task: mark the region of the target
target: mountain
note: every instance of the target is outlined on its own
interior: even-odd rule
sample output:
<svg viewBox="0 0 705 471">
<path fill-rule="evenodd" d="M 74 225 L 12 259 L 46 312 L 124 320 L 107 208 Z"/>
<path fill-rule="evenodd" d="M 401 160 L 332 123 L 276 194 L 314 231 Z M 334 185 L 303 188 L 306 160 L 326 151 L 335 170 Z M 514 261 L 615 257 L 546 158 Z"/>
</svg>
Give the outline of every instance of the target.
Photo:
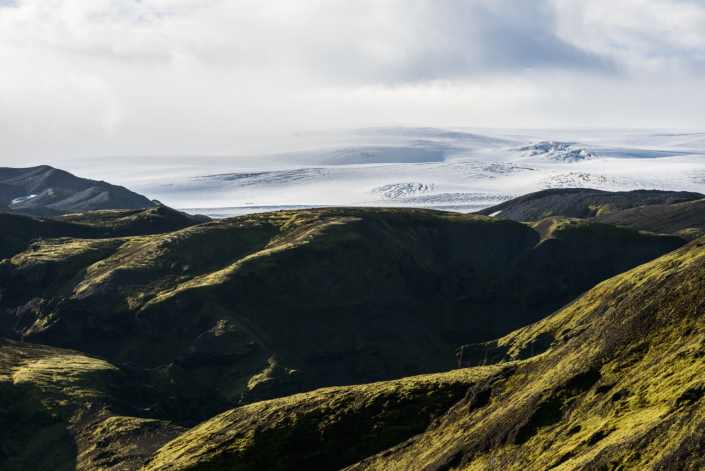
<svg viewBox="0 0 705 471">
<path fill-rule="evenodd" d="M 613 192 L 582 188 L 563 188 L 545 190 L 525 195 L 479 211 L 473 214 L 490 215 L 521 222 L 537 222 L 549 216 L 559 216 L 575 218 L 586 218 L 600 216 L 627 209 L 656 205 L 670 205 L 703 199 L 705 195 L 699 193 L 652 190 L 637 190 L 625 192 Z"/>
<path fill-rule="evenodd" d="M 30 168 L 0 168 L 0 200 L 13 210 L 21 213 L 39 216 L 48 216 L 97 210 L 147 208 L 155 207 L 157 205 L 146 198 L 123 187 L 114 185 L 101 181 L 96 181 L 77 177 L 65 171 L 44 165 Z"/>
<path fill-rule="evenodd" d="M 643 230 L 660 233 L 675 234 L 687 240 L 693 240 L 705 234 L 705 199 L 676 204 L 652 205 L 628 209 L 599 215 L 592 220 L 606 223 L 633 227 Z"/>
<path fill-rule="evenodd" d="M 489 341 L 544 318 L 601 281 L 683 246 L 683 239 L 583 220 L 552 217 L 532 226 L 504 219 L 424 210 L 395 209 L 332 208 L 259 214 L 209 222 L 162 234 L 130 236 L 117 230 L 114 238 L 54 234 L 52 239 L 38 239 L 0 265 L 0 331 L 4 337 L 96 354 L 118 365 L 128 361 L 146 369 L 175 363 L 193 380 L 217 389 L 230 400 L 246 403 L 334 385 L 358 384 L 450 370 L 456 364 L 454 348 L 467 343 Z M 106 227 L 87 225 L 85 229 L 106 234 Z M 52 220 L 48 225 L 70 224 L 73 231 L 78 223 Z"/>
<path fill-rule="evenodd" d="M 464 397 L 444 413 L 432 417 L 426 430 L 345 468 L 343 463 L 370 450 L 369 443 L 387 443 L 398 429 L 397 439 L 411 433 L 413 419 L 447 407 L 417 403 L 428 378 L 409 378 L 403 381 L 329 389 L 256 404 L 221 414 L 171 441 L 155 453 L 143 469 L 185 470 L 218 469 L 240 470 L 269 469 L 424 470 L 428 471 L 469 470 L 701 470 L 705 465 L 702 443 L 705 438 L 705 383 L 703 303 L 705 296 L 705 243 L 701 238 L 680 249 L 599 284 L 565 308 L 535 324 L 519 330 L 493 343 L 464 347 L 462 351 L 504 348 L 504 356 L 492 365 L 462 368 L 435 376 L 432 391 L 453 400 L 445 384 L 464 377 L 470 384 Z M 429 390 L 424 401 L 434 397 Z"/>
<path fill-rule="evenodd" d="M 175 470 L 421 469 L 614 470 L 700 469 L 705 461 L 700 445 L 705 435 L 702 304 L 705 276 L 705 237 L 686 244 L 682 238 L 584 219 L 553 216 L 529 224 L 493 217 L 410 209 L 335 208 L 267 213 L 202 223 L 165 207 L 146 209 L 90 212 L 47 219 L 1 212 L 0 330 L 7 339 L 0 339 L 0 469 Z M 634 221 L 667 230 L 669 221 L 697 221 L 699 201 L 656 206 L 668 213 L 629 213 Z"/>
<path fill-rule="evenodd" d="M 150 235 L 175 231 L 202 223 L 202 219 L 191 217 L 165 207 L 147 209 L 94 211 L 50 218 L 42 218 L 13 213 L 0 212 L 0 261 L 11 258 L 15 255 L 27 250 L 31 241 L 42 238 L 46 239 L 68 237 L 82 239 L 101 239 L 118 237 Z"/>
<path fill-rule="evenodd" d="M 705 244 L 695 241 L 676 252 L 600 284 L 567 309 L 513 335 L 504 341 L 510 346 L 510 356 L 535 342 L 543 343 L 552 338 L 549 350 L 523 361 L 505 363 L 504 371 L 470 389 L 466 397 L 423 434 L 349 468 L 353 470 L 374 469 L 396 470 L 497 469 L 540 470 L 559 468 L 566 470 L 658 470 L 703 469 L 705 457 L 701 447 L 705 421 L 702 348 L 705 337 L 701 313 L 705 286 Z"/>
</svg>

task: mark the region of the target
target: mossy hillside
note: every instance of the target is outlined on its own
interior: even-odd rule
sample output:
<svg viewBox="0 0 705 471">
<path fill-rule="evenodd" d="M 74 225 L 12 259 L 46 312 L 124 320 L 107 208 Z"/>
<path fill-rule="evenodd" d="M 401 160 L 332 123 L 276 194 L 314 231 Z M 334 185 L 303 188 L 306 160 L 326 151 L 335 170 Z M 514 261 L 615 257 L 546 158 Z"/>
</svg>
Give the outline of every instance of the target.
<svg viewBox="0 0 705 471">
<path fill-rule="evenodd" d="M 193 217 L 160 205 L 160 207 L 148 208 L 113 210 L 102 210 L 68 214 L 51 218 L 58 221 L 70 222 L 104 229 L 104 237 L 123 237 L 128 236 L 161 234 L 175 231 L 196 225 L 205 222 L 203 217 Z"/>
<path fill-rule="evenodd" d="M 639 208 L 644 207 L 647 203 L 640 201 L 632 201 L 634 202 L 612 204 L 592 205 L 588 206 L 590 217 L 596 217 L 621 211 L 634 208 Z"/>
<path fill-rule="evenodd" d="M 4 470 L 65 470 L 74 469 L 97 470 L 137 469 L 151 453 L 187 429 L 174 424 L 201 421 L 222 410 L 217 408 L 218 395 L 181 379 L 178 372 L 161 370 L 146 371 L 135 368 L 119 368 L 100 359 L 72 351 L 0 339 L 0 468 Z M 159 377 L 169 377 L 166 384 Z"/>
<path fill-rule="evenodd" d="M 21 252 L 26 251 L 31 240 L 39 238 L 76 237 L 97 238 L 98 232 L 92 228 L 80 225 L 12 213 L 0 213 L 0 226 L 2 230 L 0 234 L 0 259 L 8 259 Z"/>
<path fill-rule="evenodd" d="M 596 309 L 614 308 L 621 300 L 623 295 L 639 288 L 643 283 L 655 281 L 668 274 L 675 267 L 690 263 L 701 256 L 699 252 L 689 245 L 626 272 L 619 276 L 601 283 L 561 309 L 542 320 L 517 330 L 502 338 L 483 343 L 466 345 L 456 350 L 456 357 L 461 364 L 466 366 L 485 365 L 530 358 L 545 352 L 550 348 L 564 344 L 575 337 L 585 332 L 589 325 Z M 705 243 L 705 239 L 695 243 L 695 249 L 702 247 Z"/>
<path fill-rule="evenodd" d="M 677 231 L 673 234 L 689 242 L 697 239 L 701 237 L 705 236 L 705 229 L 697 228 L 688 228 L 690 229 L 685 229 Z"/>
<path fill-rule="evenodd" d="M 546 316 L 605 278 L 666 253 L 684 243 L 681 239 L 588 222 L 557 224 L 546 238 L 527 225 L 495 218 L 420 210 L 342 208 L 280 212 L 215 221 L 166 234 L 125 239 L 113 254 L 77 271 L 61 288 L 26 300 L 25 304 L 6 305 L 5 319 L 21 319 L 9 334 L 35 341 L 92 352 L 119 363 L 129 361 L 147 368 L 178 362 L 195 379 L 219 388 L 228 397 L 245 401 L 260 400 L 328 386 L 377 381 L 450 369 L 455 366 L 454 351 L 457 345 L 499 337 Z M 41 262 L 46 252 L 56 253 L 59 240 L 13 258 L 22 267 Z M 261 382 L 250 383 L 252 377 L 265 373 Z M 580 238 L 581 231 L 591 231 L 590 238 Z"/>
<path fill-rule="evenodd" d="M 40 238 L 67 238 L 97 239 L 165 233 L 175 231 L 201 223 L 166 207 L 145 209 L 92 211 L 49 218 L 43 218 L 8 212 L 0 213 L 0 259 L 10 259 L 15 255 L 26 250 L 32 240 Z"/>
<path fill-rule="evenodd" d="M 705 290 L 705 243 L 696 241 L 682 249 L 602 283 L 564 310 L 537 324 L 505 338 L 498 343 L 520 348 L 546 333 L 557 338 L 548 350 L 519 363 L 510 363 L 504 373 L 479 383 L 434 426 L 411 440 L 352 466 L 350 470 L 374 469 L 475 470 L 507 469 L 528 470 L 614 470 L 701 469 L 705 460 L 700 444 L 705 436 L 705 388 L 702 381 L 705 370 L 702 360 L 705 335 L 702 313 Z"/>
<path fill-rule="evenodd" d="M 329 388 L 249 405 L 226 412 L 185 433 L 159 450 L 145 466 L 144 470 L 253 470 L 257 469 L 278 470 L 300 469 L 315 470 L 339 469 L 407 439 L 423 431 L 434 419 L 447 411 L 452 405 L 463 397 L 470 386 L 498 372 L 500 367 L 481 368 L 457 370 L 446 373 L 407 378 L 395 381 L 345 387 Z"/>
</svg>

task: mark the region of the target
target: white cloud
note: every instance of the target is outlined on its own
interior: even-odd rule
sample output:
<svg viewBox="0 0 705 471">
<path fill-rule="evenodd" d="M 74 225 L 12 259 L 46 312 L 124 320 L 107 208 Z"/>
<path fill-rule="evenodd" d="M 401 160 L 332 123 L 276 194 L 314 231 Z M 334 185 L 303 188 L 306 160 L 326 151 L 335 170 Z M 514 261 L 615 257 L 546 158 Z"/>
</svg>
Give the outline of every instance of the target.
<svg viewBox="0 0 705 471">
<path fill-rule="evenodd" d="M 257 132 L 400 123 L 425 125 L 522 126 L 702 126 L 698 111 L 705 103 L 701 85 L 705 74 L 705 5 L 695 1 L 639 0 L 360 0 L 356 2 L 325 0 L 141 0 L 0 0 L 0 165 L 20 165 L 19 157 L 47 161 L 58 157 L 125 154 L 224 153 L 236 151 L 238 141 Z"/>
</svg>

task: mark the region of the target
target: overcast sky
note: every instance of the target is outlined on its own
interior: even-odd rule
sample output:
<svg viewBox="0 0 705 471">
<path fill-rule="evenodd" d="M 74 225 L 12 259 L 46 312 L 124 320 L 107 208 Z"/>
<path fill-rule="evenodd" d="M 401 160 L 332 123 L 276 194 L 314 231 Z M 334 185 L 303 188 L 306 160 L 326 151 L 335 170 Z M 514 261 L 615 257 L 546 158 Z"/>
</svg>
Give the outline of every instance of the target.
<svg viewBox="0 0 705 471">
<path fill-rule="evenodd" d="M 24 163 L 70 157 L 123 155 L 232 154 L 251 137 L 287 132 L 380 125 L 523 127 L 614 127 L 705 128 L 705 1 L 699 0 L 93 0 L 0 0 L 0 164 L 18 166 Z"/>
</svg>

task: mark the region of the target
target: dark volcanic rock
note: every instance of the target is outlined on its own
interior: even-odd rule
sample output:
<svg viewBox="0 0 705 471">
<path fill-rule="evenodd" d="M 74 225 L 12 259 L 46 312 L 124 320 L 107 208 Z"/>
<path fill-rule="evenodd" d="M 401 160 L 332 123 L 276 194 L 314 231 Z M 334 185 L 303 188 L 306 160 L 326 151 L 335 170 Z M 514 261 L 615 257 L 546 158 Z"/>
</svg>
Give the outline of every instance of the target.
<svg viewBox="0 0 705 471">
<path fill-rule="evenodd" d="M 702 235 L 705 230 L 705 199 L 685 203 L 668 205 L 653 205 L 629 209 L 597 216 L 594 220 L 605 223 L 628 226 L 653 232 L 673 234 L 679 235 L 687 240 L 691 240 Z"/>
<path fill-rule="evenodd" d="M 96 181 L 77 177 L 67 172 L 44 165 L 30 168 L 0 168 L 0 200 L 14 211 L 37 216 L 52 216 L 62 214 L 96 210 L 145 208 L 155 207 L 157 205 L 145 197 L 120 186 L 113 185 L 102 181 Z"/>
<path fill-rule="evenodd" d="M 653 205 L 669 205 L 702 199 L 705 195 L 699 193 L 650 190 L 636 190 L 628 192 L 611 192 L 592 189 L 574 188 L 565 189 L 551 189 L 528 194 L 474 213 L 480 215 L 491 215 L 496 213 L 497 217 L 523 222 L 536 222 L 550 216 L 560 216 L 576 218 L 587 218 L 631 208 Z"/>
</svg>

